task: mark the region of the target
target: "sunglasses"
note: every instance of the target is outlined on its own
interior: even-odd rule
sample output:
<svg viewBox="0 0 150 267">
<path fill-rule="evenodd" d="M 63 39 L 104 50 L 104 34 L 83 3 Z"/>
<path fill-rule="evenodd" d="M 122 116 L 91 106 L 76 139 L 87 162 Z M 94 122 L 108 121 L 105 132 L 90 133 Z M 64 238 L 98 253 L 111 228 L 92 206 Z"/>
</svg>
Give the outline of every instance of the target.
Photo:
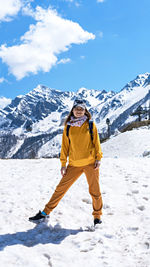
<svg viewBox="0 0 150 267">
<path fill-rule="evenodd" d="M 78 104 L 85 104 L 85 101 L 83 100 L 75 100 L 75 103 Z"/>
</svg>

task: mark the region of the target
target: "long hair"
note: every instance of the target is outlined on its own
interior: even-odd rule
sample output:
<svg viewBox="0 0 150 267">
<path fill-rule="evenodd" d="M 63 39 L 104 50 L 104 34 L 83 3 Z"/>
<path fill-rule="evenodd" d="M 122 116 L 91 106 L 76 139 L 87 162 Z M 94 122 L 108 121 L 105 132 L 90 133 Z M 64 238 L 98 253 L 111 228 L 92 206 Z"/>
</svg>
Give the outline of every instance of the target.
<svg viewBox="0 0 150 267">
<path fill-rule="evenodd" d="M 70 112 L 64 123 L 64 125 L 68 124 L 66 123 L 70 121 L 72 115 L 73 116 L 74 116 L 73 112 L 73 108 L 75 107 L 73 107 Z M 89 111 L 85 108 L 85 114 L 88 118 L 88 122 L 92 117 Z"/>
</svg>

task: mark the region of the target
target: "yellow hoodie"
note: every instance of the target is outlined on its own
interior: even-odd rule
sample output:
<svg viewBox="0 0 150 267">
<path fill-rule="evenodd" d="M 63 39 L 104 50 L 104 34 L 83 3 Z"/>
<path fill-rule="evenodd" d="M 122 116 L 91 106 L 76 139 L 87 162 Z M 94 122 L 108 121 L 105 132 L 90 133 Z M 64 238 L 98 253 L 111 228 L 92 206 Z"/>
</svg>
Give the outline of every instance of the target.
<svg viewBox="0 0 150 267">
<path fill-rule="evenodd" d="M 67 137 L 66 132 L 67 125 L 65 125 L 62 138 L 62 142 L 60 158 L 61 163 L 62 167 L 66 166 L 67 160 L 68 155 L 69 157 L 69 165 L 78 167 L 87 165 L 91 164 L 95 162 L 95 160 L 101 160 L 102 156 L 102 154 L 99 137 L 95 123 L 93 121 L 93 142 L 92 144 L 91 137 L 89 130 L 89 125 L 88 121 L 85 121 L 81 127 L 73 126 L 70 127 L 69 132 L 69 137 Z M 70 142 L 69 144 L 69 140 L 70 138 Z"/>
</svg>

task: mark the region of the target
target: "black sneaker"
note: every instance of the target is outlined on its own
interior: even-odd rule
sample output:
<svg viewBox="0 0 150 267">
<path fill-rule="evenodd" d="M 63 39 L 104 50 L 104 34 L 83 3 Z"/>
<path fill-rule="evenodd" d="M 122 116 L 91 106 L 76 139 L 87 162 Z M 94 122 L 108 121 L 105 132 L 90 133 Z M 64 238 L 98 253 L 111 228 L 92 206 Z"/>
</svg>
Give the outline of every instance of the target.
<svg viewBox="0 0 150 267">
<path fill-rule="evenodd" d="M 29 221 L 36 222 L 34 223 L 39 222 L 40 222 L 44 221 L 47 216 L 42 214 L 40 210 L 35 216 L 29 218 Z"/>
<path fill-rule="evenodd" d="M 100 219 L 96 218 L 94 220 L 94 226 L 97 224 L 101 224 L 102 222 Z"/>
</svg>

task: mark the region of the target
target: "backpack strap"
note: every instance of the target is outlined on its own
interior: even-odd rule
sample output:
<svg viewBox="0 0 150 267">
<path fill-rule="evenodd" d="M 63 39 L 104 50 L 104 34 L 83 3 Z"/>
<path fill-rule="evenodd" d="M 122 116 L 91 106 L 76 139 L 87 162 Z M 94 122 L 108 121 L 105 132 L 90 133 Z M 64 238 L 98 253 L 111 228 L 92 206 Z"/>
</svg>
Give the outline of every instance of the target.
<svg viewBox="0 0 150 267">
<path fill-rule="evenodd" d="M 89 120 L 89 130 L 91 138 L 92 143 L 93 141 L 93 121 L 91 120 Z M 69 138 L 69 131 L 71 125 L 67 125 L 66 132 L 66 136 Z M 70 143 L 70 139 L 69 139 L 69 143 Z"/>
<path fill-rule="evenodd" d="M 91 136 L 91 140 L 93 143 L 93 121 L 91 120 L 89 120 L 89 131 Z"/>
<path fill-rule="evenodd" d="M 67 125 L 66 131 L 66 135 L 69 139 L 69 144 L 70 144 L 69 131 L 71 125 Z"/>
</svg>

